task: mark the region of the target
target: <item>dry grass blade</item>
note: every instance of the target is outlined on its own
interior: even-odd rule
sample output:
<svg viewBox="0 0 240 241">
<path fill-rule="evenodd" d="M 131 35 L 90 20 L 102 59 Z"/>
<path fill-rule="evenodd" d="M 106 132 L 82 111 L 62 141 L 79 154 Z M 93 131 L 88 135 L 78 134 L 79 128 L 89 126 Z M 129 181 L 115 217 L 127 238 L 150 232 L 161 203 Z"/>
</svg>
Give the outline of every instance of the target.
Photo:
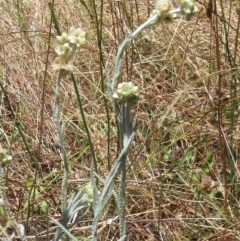
<svg viewBox="0 0 240 241">
<path fill-rule="evenodd" d="M 130 44 L 123 56 L 122 69 L 118 82 L 131 81 L 139 87 L 141 97 L 134 111 L 138 124 L 138 130 L 131 145 L 128 161 L 126 195 L 127 240 L 216 241 L 233 241 L 240 240 L 240 224 L 239 213 L 240 199 L 239 158 L 240 152 L 239 95 L 239 41 L 239 7 L 237 1 L 197 0 L 199 13 L 188 22 L 181 18 L 176 21 L 163 23 L 145 30 Z M 56 230 L 56 225 L 48 221 L 48 215 L 58 221 L 61 217 L 60 203 L 61 195 L 62 167 L 59 143 L 53 117 L 55 98 L 54 93 L 56 74 L 51 65 L 56 56 L 54 50 L 57 33 L 54 28 L 49 40 L 49 27 L 51 15 L 47 1 L 34 1 L 30 0 L 8 1 L 0 0 L 0 81 L 9 99 L 10 103 L 1 89 L 0 96 L 0 143 L 3 148 L 10 149 L 13 159 L 5 169 L 7 188 L 6 193 L 14 218 L 25 226 L 27 240 L 50 240 Z M 147 19 L 155 6 L 155 2 L 146 0 L 112 1 L 84 1 L 85 6 L 79 1 L 67 1 L 59 0 L 54 3 L 54 10 L 62 32 L 67 32 L 71 26 L 82 27 L 88 30 L 88 44 L 81 49 L 73 60 L 74 74 L 97 158 L 98 175 L 105 179 L 117 155 L 118 147 L 116 118 L 107 99 L 108 117 L 103 96 L 107 96 L 102 90 L 101 79 L 113 75 L 115 58 L 119 44 L 132 32 Z M 89 170 L 92 163 L 92 155 L 76 98 L 74 87 L 70 77 L 62 81 L 60 91 L 61 97 L 60 101 L 61 109 L 60 121 L 65 123 L 65 146 L 69 159 L 69 194 L 76 192 L 90 180 Z M 119 236 L 119 218 L 116 213 L 117 205 L 114 200 L 107 204 L 98 226 L 98 240 L 117 240 Z M 70 231 L 79 240 L 91 236 L 91 226 L 94 216 L 91 211 L 85 222 L 80 222 Z M 14 232 L 9 221 L 0 206 L 0 239 Z M 103 13 L 102 18 L 101 48 L 102 55 L 100 59 L 96 15 L 100 21 L 101 7 Z M 47 64 L 46 87 L 43 94 L 44 71 Z M 41 108 L 43 104 L 43 119 L 41 125 Z M 223 156 L 226 161 L 226 169 L 223 168 Z M 221 129 L 219 129 L 219 113 L 221 117 Z M 219 131 L 223 141 L 220 147 Z M 108 126 L 110 126 L 108 143 L 107 138 Z M 219 75 L 222 79 L 219 89 Z M 38 142 L 41 131 L 42 141 Z M 220 70 L 216 63 L 220 60 Z M 109 74 L 104 70 L 105 65 Z"/>
</svg>

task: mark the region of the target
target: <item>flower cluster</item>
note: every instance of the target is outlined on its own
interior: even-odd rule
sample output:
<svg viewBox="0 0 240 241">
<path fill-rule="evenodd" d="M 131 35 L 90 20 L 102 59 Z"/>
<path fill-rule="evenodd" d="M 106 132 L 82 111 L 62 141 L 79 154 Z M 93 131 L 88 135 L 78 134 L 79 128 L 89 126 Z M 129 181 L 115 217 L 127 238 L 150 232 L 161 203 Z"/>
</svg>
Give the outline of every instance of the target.
<svg viewBox="0 0 240 241">
<path fill-rule="evenodd" d="M 197 12 L 197 8 L 194 5 L 192 1 L 193 0 L 180 0 L 179 3 L 179 7 L 174 9 L 172 2 L 172 0 L 157 0 L 156 3 L 155 9 L 151 15 L 158 14 L 160 18 L 159 20 L 171 20 L 177 17 L 177 15 L 182 15 L 187 19 L 185 20 L 190 20 L 193 15 Z"/>
<path fill-rule="evenodd" d="M 71 27 L 68 33 L 63 33 L 61 36 L 57 36 L 57 46 L 55 49 L 56 54 L 57 53 L 58 57 L 54 60 L 53 67 L 56 70 L 63 70 L 70 71 L 70 73 L 73 69 L 73 67 L 70 62 L 77 48 L 86 44 L 86 32 L 84 31 L 80 28 Z"/>
<path fill-rule="evenodd" d="M 131 102 L 136 102 L 138 100 L 139 96 L 138 91 L 138 87 L 136 86 L 131 82 L 123 82 L 118 84 L 117 91 L 113 94 L 113 98 L 118 101 L 122 103 Z"/>
<path fill-rule="evenodd" d="M 2 167 L 6 166 L 9 162 L 10 161 L 12 160 L 12 156 L 8 154 L 8 151 L 6 149 L 0 148 L 0 167 Z"/>
<path fill-rule="evenodd" d="M 189 19 L 197 12 L 197 8 L 196 8 L 191 0 L 181 0 L 180 2 L 180 6 L 181 12 L 185 17 L 187 20 L 191 20 Z"/>
<path fill-rule="evenodd" d="M 83 189 L 84 196 L 85 194 L 88 200 L 89 204 L 91 204 L 93 200 L 93 188 L 91 184 L 92 183 L 87 184 Z"/>
<path fill-rule="evenodd" d="M 166 13 L 170 11 L 173 7 L 172 2 L 171 0 L 157 0 L 156 3 L 156 10 L 157 10 L 162 13 Z"/>
</svg>

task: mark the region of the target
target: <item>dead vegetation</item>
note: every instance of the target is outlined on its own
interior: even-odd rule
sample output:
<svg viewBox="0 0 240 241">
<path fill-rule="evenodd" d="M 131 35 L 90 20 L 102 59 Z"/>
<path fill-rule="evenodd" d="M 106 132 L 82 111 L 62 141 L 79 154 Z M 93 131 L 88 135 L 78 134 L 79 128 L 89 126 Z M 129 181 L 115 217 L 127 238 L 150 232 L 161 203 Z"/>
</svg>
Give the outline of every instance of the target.
<svg viewBox="0 0 240 241">
<path fill-rule="evenodd" d="M 129 158 L 127 185 L 127 240 L 167 240 L 210 241 L 240 240 L 239 200 L 240 196 L 239 170 L 233 165 L 232 156 L 237 161 L 239 157 L 240 147 L 239 116 L 239 86 L 238 79 L 239 53 L 234 47 L 239 44 L 238 37 L 239 11 L 236 1 L 229 2 L 221 0 L 225 10 L 224 15 L 219 2 L 216 17 L 213 11 L 210 17 L 208 2 L 198 1 L 199 13 L 189 22 L 181 19 L 151 27 L 138 36 L 128 49 L 125 55 L 120 81 L 132 81 L 139 86 L 141 98 L 136 109 L 136 115 L 139 125 Z M 0 142 L 3 147 L 10 149 L 13 159 L 7 170 L 8 197 L 12 211 L 17 220 L 25 225 L 29 240 L 36 240 L 35 235 L 41 240 L 47 240 L 54 232 L 55 226 L 47 221 L 47 213 L 43 213 L 39 204 L 43 199 L 47 202 L 49 215 L 60 219 L 60 189 L 62 174 L 62 167 L 58 139 L 52 115 L 55 101 L 54 90 L 57 73 L 50 67 L 55 56 L 54 50 L 56 31 L 50 24 L 51 16 L 47 1 L 8 1 L 0 0 L 0 40 L 1 82 L 10 101 L 8 102 L 3 92 L 0 93 Z M 79 51 L 74 60 L 74 72 L 78 85 L 98 162 L 100 176 L 104 178 L 108 174 L 107 137 L 107 117 L 104 102 L 102 80 L 106 83 L 106 74 L 112 73 L 118 45 L 126 38 L 129 33 L 146 20 L 154 7 L 154 1 L 94 1 L 86 2 L 87 8 L 79 1 L 56 1 L 54 5 L 55 13 L 62 32 L 67 31 L 71 26 L 82 27 L 88 32 L 88 44 Z M 89 181 L 89 173 L 92 157 L 73 86 L 70 78 L 66 78 L 61 84 L 61 120 L 65 123 L 66 148 L 69 154 L 70 175 L 69 186 L 69 195 Z M 99 240 L 117 240 L 119 229 L 114 203 L 110 203 L 102 218 L 102 222 L 99 227 Z M 108 102 L 110 126 L 110 163 L 115 161 L 117 149 L 117 130 L 113 111 Z M 89 236 L 92 217 L 90 212 L 87 221 L 80 224 L 72 233 L 80 239 Z M 38 195 L 33 199 L 29 199 L 31 183 L 36 178 Z M 1 216 L 0 224 L 11 232 L 11 224 L 6 216 Z M 225 37 L 224 23 L 229 27 L 227 45 Z M 97 38 L 100 25 L 102 29 L 102 40 Z M 101 20 L 101 3 L 103 3 L 103 14 Z"/>
</svg>

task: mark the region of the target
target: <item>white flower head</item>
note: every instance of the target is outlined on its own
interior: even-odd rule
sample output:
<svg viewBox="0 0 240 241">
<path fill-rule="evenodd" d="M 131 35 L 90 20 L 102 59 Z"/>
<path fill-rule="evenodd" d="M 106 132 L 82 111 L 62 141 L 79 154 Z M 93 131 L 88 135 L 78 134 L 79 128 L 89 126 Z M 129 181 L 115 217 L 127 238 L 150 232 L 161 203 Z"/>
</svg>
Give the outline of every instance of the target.
<svg viewBox="0 0 240 241">
<path fill-rule="evenodd" d="M 65 43 L 65 44 L 58 45 L 55 49 L 55 53 L 56 52 L 58 56 L 67 56 L 72 50 L 72 48 L 69 43 Z"/>
<path fill-rule="evenodd" d="M 152 13 L 151 15 L 153 15 L 158 14 L 160 18 L 159 19 L 158 21 L 164 20 L 166 21 L 170 21 L 176 18 L 176 14 L 173 11 L 173 7 L 172 0 L 157 0 L 156 2 L 155 9 Z"/>
<path fill-rule="evenodd" d="M 162 14 L 169 12 L 173 7 L 172 2 L 172 0 L 157 0 L 156 3 L 156 8 L 155 6 L 156 10 L 157 10 Z"/>
<path fill-rule="evenodd" d="M 86 32 L 84 31 L 80 28 L 71 27 L 68 33 L 64 33 L 60 36 L 57 36 L 57 46 L 55 49 L 56 54 L 57 53 L 58 57 L 54 60 L 53 65 L 52 64 L 54 70 L 65 70 L 65 74 L 69 74 L 68 73 L 73 71 L 73 66 L 70 62 L 70 61 L 73 57 L 77 48 L 85 44 L 86 42 Z"/>
<path fill-rule="evenodd" d="M 188 21 L 189 20 L 190 20 L 193 15 L 198 12 L 198 9 L 197 8 L 191 0 L 181 0 L 180 3 L 180 8 L 182 13 Z"/>
<path fill-rule="evenodd" d="M 88 200 L 89 205 L 91 202 L 92 204 L 93 198 L 93 188 L 91 183 L 88 183 L 83 189 L 83 193 L 87 196 Z"/>
<path fill-rule="evenodd" d="M 138 91 L 138 87 L 136 86 L 131 82 L 122 82 L 124 83 L 119 83 L 116 91 L 113 95 L 113 98 L 117 100 L 122 103 L 129 102 L 136 102 L 138 100 L 139 96 Z"/>
<path fill-rule="evenodd" d="M 55 37 L 57 38 L 58 43 L 63 44 L 67 43 L 69 41 L 68 38 L 68 34 L 64 32 L 61 36 L 60 36 Z"/>
<path fill-rule="evenodd" d="M 71 27 L 69 31 L 69 33 L 68 37 L 69 41 L 71 44 L 75 44 L 78 47 L 82 46 L 86 44 L 86 32 L 81 29 L 82 28 L 77 28 L 77 29 L 73 27 Z"/>
</svg>

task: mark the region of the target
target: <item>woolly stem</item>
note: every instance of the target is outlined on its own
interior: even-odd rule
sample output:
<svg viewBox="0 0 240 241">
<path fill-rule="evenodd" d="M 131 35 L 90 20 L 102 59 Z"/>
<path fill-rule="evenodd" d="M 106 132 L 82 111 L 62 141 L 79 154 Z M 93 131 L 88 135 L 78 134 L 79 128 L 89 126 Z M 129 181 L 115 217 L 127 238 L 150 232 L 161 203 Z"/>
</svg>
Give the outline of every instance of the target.
<svg viewBox="0 0 240 241">
<path fill-rule="evenodd" d="M 55 122 L 58 132 L 60 143 L 60 147 L 61 157 L 63 161 L 63 166 L 64 170 L 62 184 L 61 200 L 61 204 L 62 208 L 61 209 L 63 214 L 65 212 L 67 200 L 67 185 L 69 169 L 68 166 L 67 156 L 65 148 L 64 139 L 64 128 L 63 124 L 61 127 L 59 116 L 60 102 L 60 85 L 62 77 L 63 77 L 64 71 L 63 69 L 60 69 L 58 74 L 55 92 L 56 99 L 55 106 L 54 116 Z"/>
</svg>

